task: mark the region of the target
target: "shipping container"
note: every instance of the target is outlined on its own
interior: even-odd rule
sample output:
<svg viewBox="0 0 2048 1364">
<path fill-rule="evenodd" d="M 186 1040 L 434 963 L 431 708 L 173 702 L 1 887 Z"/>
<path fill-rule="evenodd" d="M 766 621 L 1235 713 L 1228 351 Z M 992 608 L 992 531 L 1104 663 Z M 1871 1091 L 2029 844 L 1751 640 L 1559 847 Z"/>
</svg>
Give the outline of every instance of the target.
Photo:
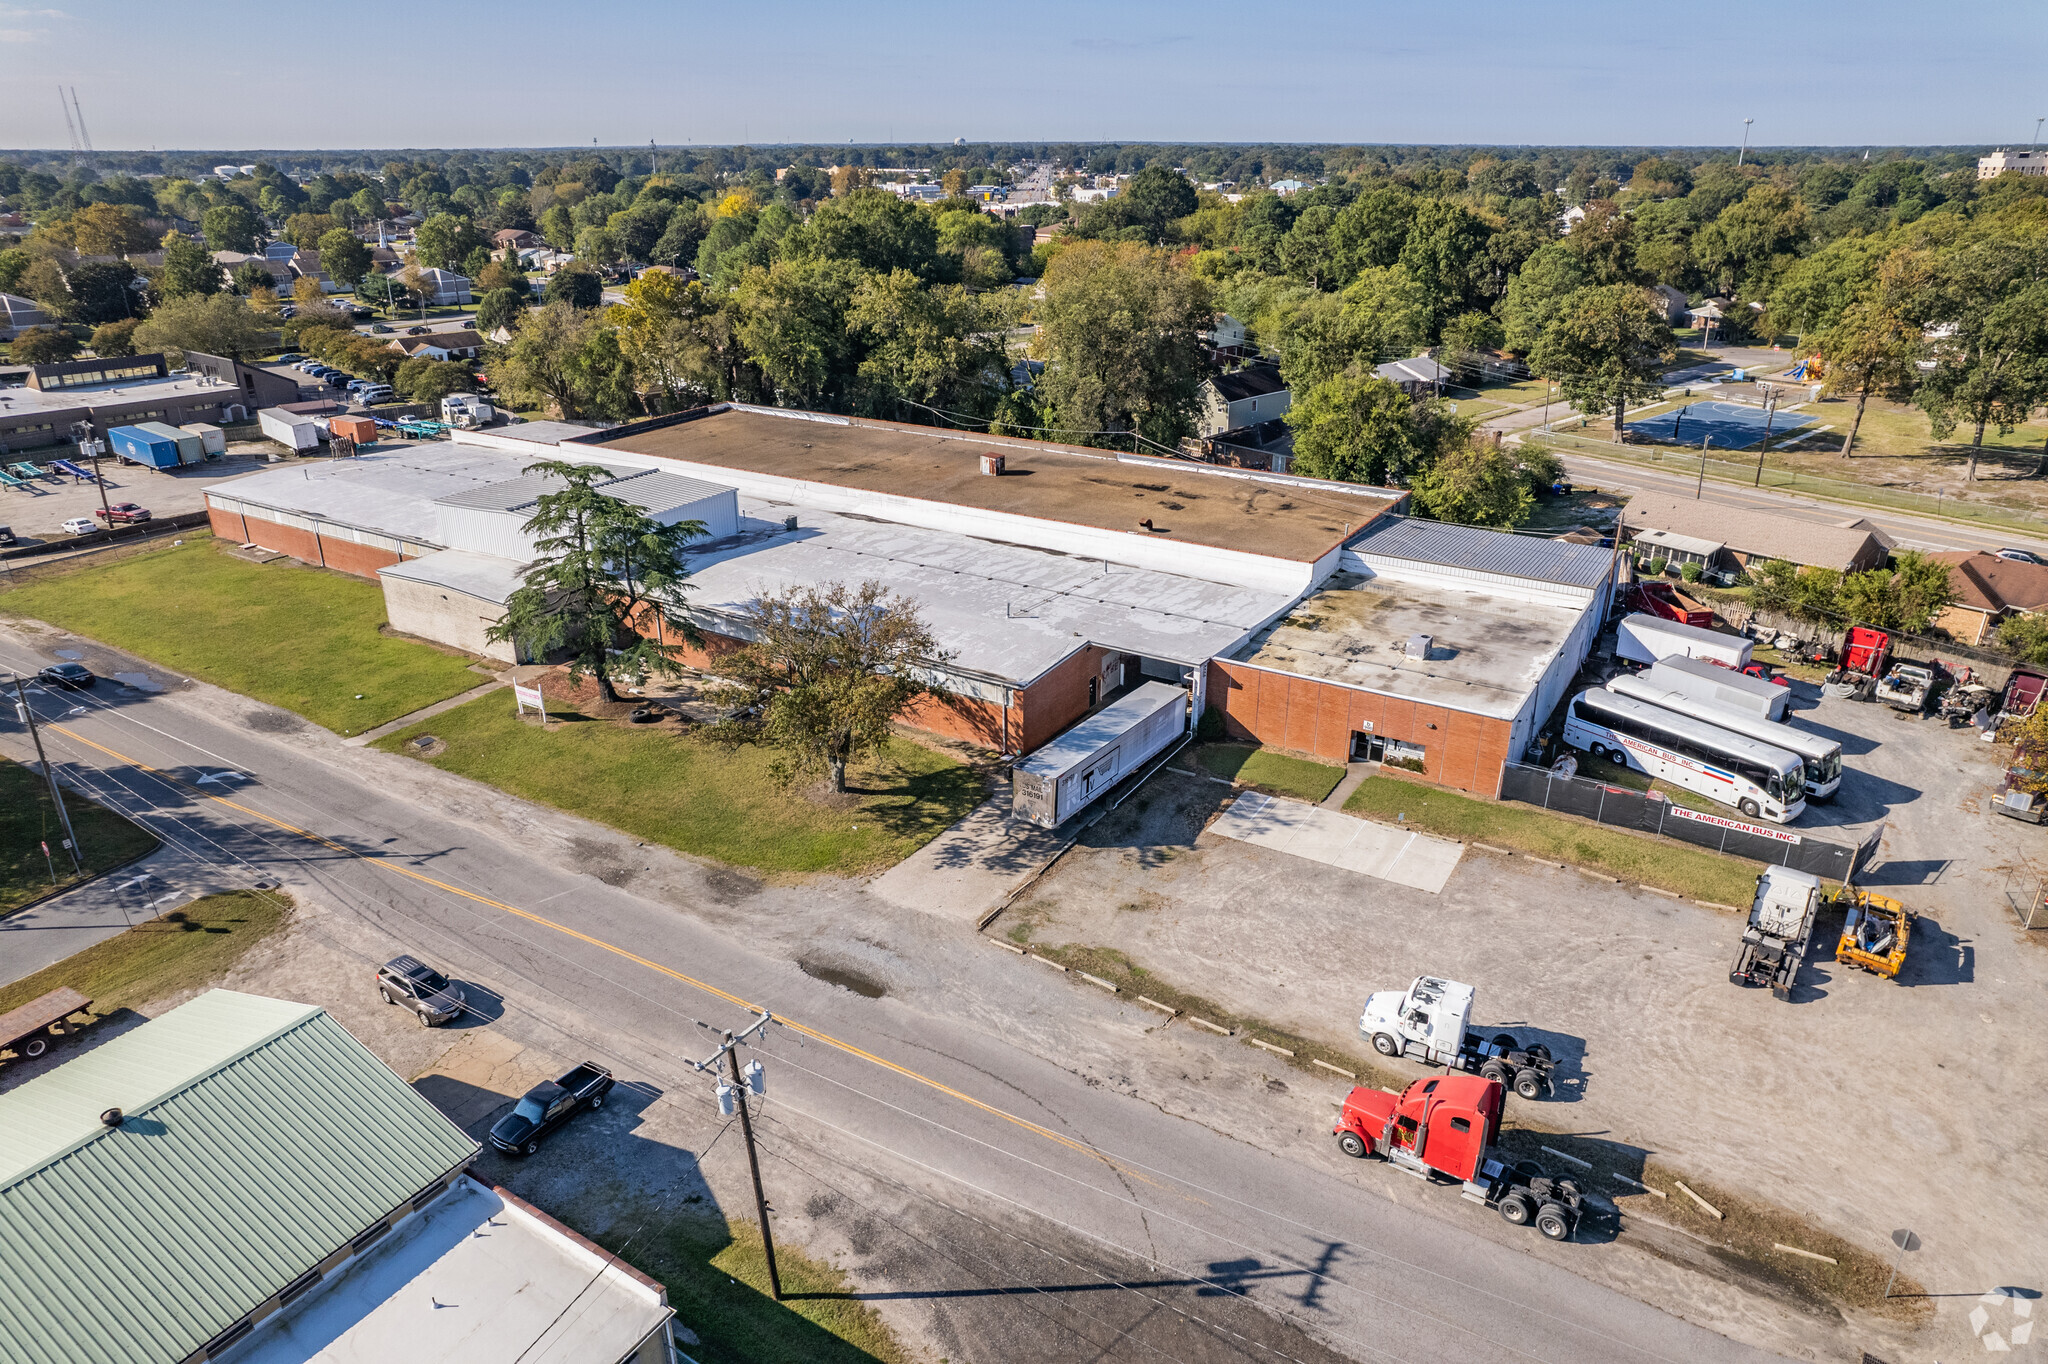
<svg viewBox="0 0 2048 1364">
<path fill-rule="evenodd" d="M 200 439 L 205 454 L 208 458 L 224 454 L 225 446 L 224 433 L 220 427 L 203 423 L 186 424 L 179 429 Z"/>
<path fill-rule="evenodd" d="M 179 463 L 186 465 L 202 463 L 206 454 L 202 438 L 179 427 L 153 421 L 138 424 L 138 428 L 175 442 L 179 453 Z"/>
<path fill-rule="evenodd" d="M 1013 772 L 1013 813 L 1047 829 L 1058 826 L 1175 741 L 1187 728 L 1188 691 L 1160 682 L 1146 682 L 1126 696 L 1080 721 L 1018 764 Z"/>
<path fill-rule="evenodd" d="M 139 426 L 124 426 L 109 429 L 107 436 L 112 452 L 125 461 L 145 464 L 157 469 L 173 469 L 179 466 L 181 459 L 177 440 Z"/>
<path fill-rule="evenodd" d="M 328 429 L 331 435 L 353 440 L 360 445 L 373 443 L 376 439 L 377 430 L 375 421 L 369 417 L 355 416 L 335 416 L 328 419 Z"/>
<path fill-rule="evenodd" d="M 1644 674 L 1644 680 L 1664 691 L 1677 692 L 1708 704 L 1753 714 L 1772 721 L 1784 721 L 1791 693 L 1788 687 L 1731 670 L 1704 659 L 1672 656 L 1655 662 Z"/>
<path fill-rule="evenodd" d="M 283 445 L 289 450 L 300 451 L 316 449 L 321 439 L 321 432 L 311 418 L 274 409 L 263 409 L 258 414 L 259 428 L 264 436 Z"/>
<path fill-rule="evenodd" d="M 1616 652 L 1619 657 L 1641 663 L 1652 664 L 1673 656 L 1714 660 L 1736 670 L 1749 666 L 1752 644 L 1747 638 L 1700 628 L 1637 613 L 1625 617 L 1618 626 Z"/>
</svg>

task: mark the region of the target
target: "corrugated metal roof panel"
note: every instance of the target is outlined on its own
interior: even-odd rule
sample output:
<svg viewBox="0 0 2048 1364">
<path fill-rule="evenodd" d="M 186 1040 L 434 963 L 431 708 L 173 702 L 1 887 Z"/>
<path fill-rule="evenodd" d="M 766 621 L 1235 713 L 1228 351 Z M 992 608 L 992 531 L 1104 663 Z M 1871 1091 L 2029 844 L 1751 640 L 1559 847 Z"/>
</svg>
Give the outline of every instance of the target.
<svg viewBox="0 0 2048 1364">
<path fill-rule="evenodd" d="M 30 1141 L 26 1156 L 11 1160 L 0 1208 L 0 1364 L 141 1364 L 180 1361 L 422 1189 L 468 1160 L 477 1147 L 325 1013 L 309 1006 L 216 990 L 0 1097 L 0 1148 L 13 1152 L 18 1133 Z M 118 1129 L 99 1125 L 98 1112 L 119 1105 L 128 1117 Z"/>
<path fill-rule="evenodd" d="M 442 505 L 482 508 L 493 510 L 511 510 L 534 504 L 542 493 L 558 491 L 564 486 L 561 480 L 549 475 L 531 474 L 439 497 L 435 500 Z M 608 475 L 615 472 L 607 469 Z"/>
<path fill-rule="evenodd" d="M 1592 589 L 1607 580 L 1614 562 L 1612 551 L 1597 547 L 1485 529 L 1407 518 L 1382 517 L 1348 547 L 1359 554 L 1409 560 Z"/>
<path fill-rule="evenodd" d="M 620 498 L 655 515 L 675 508 L 690 505 L 721 494 L 733 492 L 731 487 L 670 472 L 657 470 L 626 476 L 602 487 L 603 492 Z"/>
</svg>

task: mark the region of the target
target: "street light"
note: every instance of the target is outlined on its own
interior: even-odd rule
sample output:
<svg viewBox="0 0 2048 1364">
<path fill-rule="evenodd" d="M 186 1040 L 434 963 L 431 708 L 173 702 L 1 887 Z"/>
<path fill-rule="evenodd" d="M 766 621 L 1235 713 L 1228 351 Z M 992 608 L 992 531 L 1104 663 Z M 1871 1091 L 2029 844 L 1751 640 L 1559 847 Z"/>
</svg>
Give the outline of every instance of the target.
<svg viewBox="0 0 2048 1364">
<path fill-rule="evenodd" d="M 1738 157 L 1738 169 L 1742 166 L 1746 157 L 1746 149 L 1749 132 L 1753 119 L 1745 117 L 1742 147 Z"/>
</svg>

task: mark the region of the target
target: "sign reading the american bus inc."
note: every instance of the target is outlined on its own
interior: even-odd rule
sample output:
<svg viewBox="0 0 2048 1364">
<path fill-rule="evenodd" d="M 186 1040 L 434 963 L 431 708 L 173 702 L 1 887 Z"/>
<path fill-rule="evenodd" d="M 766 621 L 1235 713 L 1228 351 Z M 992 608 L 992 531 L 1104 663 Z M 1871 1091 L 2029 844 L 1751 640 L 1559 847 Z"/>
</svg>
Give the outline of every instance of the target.
<svg viewBox="0 0 2048 1364">
<path fill-rule="evenodd" d="M 1784 830 L 1753 824 L 1723 816 L 1698 812 L 1673 804 L 1669 813 L 1677 817 L 1735 830 L 1795 845 L 1804 842 L 1801 836 Z"/>
</svg>

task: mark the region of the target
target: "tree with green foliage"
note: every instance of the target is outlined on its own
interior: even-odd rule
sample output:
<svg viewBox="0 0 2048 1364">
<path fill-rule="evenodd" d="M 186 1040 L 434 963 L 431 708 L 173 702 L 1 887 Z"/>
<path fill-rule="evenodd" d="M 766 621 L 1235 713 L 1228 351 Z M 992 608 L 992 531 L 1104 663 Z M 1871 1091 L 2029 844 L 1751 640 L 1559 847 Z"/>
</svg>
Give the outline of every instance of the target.
<svg viewBox="0 0 2048 1364">
<path fill-rule="evenodd" d="M 176 232 L 168 232 L 161 240 L 165 260 L 156 284 L 160 295 L 166 299 L 217 293 L 223 288 L 222 271 L 203 245 Z"/>
<path fill-rule="evenodd" d="M 357 190 L 348 201 L 359 218 L 366 221 L 375 222 L 388 216 L 385 199 L 376 188 L 367 186 Z"/>
<path fill-rule="evenodd" d="M 1973 428 L 1967 481 L 1973 481 L 1987 424 L 2006 435 L 2028 420 L 2035 408 L 2048 401 L 2048 243 L 2038 238 L 2026 242 L 1984 238 L 1941 254 L 1929 288 L 1929 319 L 1953 330 L 1933 346 L 1935 366 L 1918 387 L 1916 401 L 1928 415 L 1934 438 L 1944 440 L 1961 424 Z"/>
<path fill-rule="evenodd" d="M 37 327 L 18 333 L 11 344 L 10 353 L 15 363 L 33 365 L 59 362 L 74 357 L 80 348 L 79 342 L 70 332 L 58 327 Z"/>
<path fill-rule="evenodd" d="M 201 219 L 201 231 L 210 250 L 251 253 L 256 250 L 261 225 L 254 213 L 241 203 L 223 203 L 206 210 Z"/>
<path fill-rule="evenodd" d="M 515 329 L 526 307 L 526 300 L 511 288 L 500 288 L 486 293 L 478 304 L 475 325 L 481 334 L 488 336 L 500 328 Z"/>
<path fill-rule="evenodd" d="M 1509 280 L 1500 310 L 1506 349 L 1525 357 L 1535 349 L 1545 330 L 1572 294 L 1591 283 L 1585 256 L 1560 241 L 1541 246 Z"/>
<path fill-rule="evenodd" d="M 859 351 L 857 339 L 849 329 L 848 314 L 855 290 L 867 273 L 848 259 L 811 257 L 748 269 L 737 292 L 738 336 L 749 362 L 765 376 L 779 404 L 825 411 L 845 410 Z"/>
<path fill-rule="evenodd" d="M 685 647 L 703 642 L 682 602 L 688 576 L 684 557 L 688 543 L 705 535 L 704 523 L 692 519 L 664 525 L 628 501 L 596 487 L 613 476 L 599 466 L 544 459 L 522 471 L 560 486 L 537 496 L 534 514 L 521 528 L 533 538 L 537 557 L 525 567 L 503 615 L 485 630 L 488 641 L 515 643 L 525 657 L 540 659 L 562 650 L 569 655 L 571 680 L 595 677 L 605 701 L 620 701 L 613 677 L 675 676 Z"/>
<path fill-rule="evenodd" d="M 858 368 L 857 410 L 870 414 L 930 423 L 934 409 L 978 422 L 987 420 L 1000 393 L 993 376 L 1006 374 L 1010 367 L 1001 339 L 1007 317 L 1003 295 L 976 295 L 959 285 L 926 285 L 906 269 L 883 274 L 868 274 L 856 285 L 847 314 L 847 327 L 866 347 Z"/>
<path fill-rule="evenodd" d="M 1868 624 L 1883 629 L 1922 634 L 1936 616 L 1956 599 L 1948 566 L 1911 550 L 1896 555 L 1891 568 L 1876 569 L 1845 575 L 1837 587 L 1833 607 L 1836 619 Z"/>
<path fill-rule="evenodd" d="M 1999 648 L 2011 654 L 2018 662 L 2036 667 L 2048 665 L 2048 616 L 2036 613 L 2017 613 L 2005 618 L 1997 627 L 1995 642 Z"/>
<path fill-rule="evenodd" d="M 491 363 L 492 378 L 509 393 L 542 404 L 552 404 L 565 421 L 589 416 L 619 418 L 630 412 L 634 398 L 630 367 L 625 360 L 615 331 L 601 325 L 595 313 L 557 301 L 529 311 L 510 342 L 494 351 Z"/>
<path fill-rule="evenodd" d="M 1562 396 L 1581 412 L 1612 411 L 1616 440 L 1624 440 L 1626 408 L 1630 402 L 1650 399 L 1662 393 L 1664 368 L 1676 357 L 1677 346 L 1668 326 L 1652 307 L 1641 288 L 1631 284 L 1584 287 L 1566 298 L 1529 357 L 1533 370 L 1555 381 Z"/>
<path fill-rule="evenodd" d="M 487 235 L 469 217 L 448 213 L 439 213 L 426 218 L 415 231 L 415 257 L 421 263 L 430 267 L 459 272 L 472 251 L 481 248 L 488 251 L 491 243 Z"/>
<path fill-rule="evenodd" d="M 631 365 L 642 393 L 659 392 L 661 410 L 674 411 L 710 400 L 730 398 L 743 387 L 742 373 L 747 367 L 737 334 L 738 310 L 730 295 L 717 295 L 698 280 L 686 281 L 671 273 L 650 271 L 625 286 L 626 302 L 608 309 L 605 318 L 616 330 L 622 352 Z"/>
<path fill-rule="evenodd" d="M 223 293 L 211 295 L 192 295 L 164 301 L 136 331 L 134 339 L 139 351 L 175 353 L 191 350 L 245 360 L 272 349 L 277 335 L 273 321 L 258 313 L 245 299 Z"/>
<path fill-rule="evenodd" d="M 1819 339 L 1818 350 L 1826 361 L 1825 389 L 1832 397 L 1854 396 L 1855 412 L 1839 451 L 1843 458 L 1851 457 L 1868 400 L 1874 394 L 1893 400 L 1905 397 L 1918 377 L 1917 362 L 1926 345 L 1921 331 L 1881 298 L 1850 304 Z"/>
<path fill-rule="evenodd" d="M 545 300 L 550 304 L 560 302 L 582 309 L 595 309 L 602 303 L 603 280 L 595 271 L 586 265 L 571 263 L 549 276 L 544 291 Z"/>
<path fill-rule="evenodd" d="M 907 270 L 927 280 L 940 276 L 937 218 L 922 207 L 879 188 L 862 188 L 821 204 L 809 219 L 782 238 L 783 250 L 790 259 L 832 259 L 849 261 L 871 271 Z"/>
<path fill-rule="evenodd" d="M 347 289 L 353 290 L 370 271 L 373 261 L 371 251 L 348 229 L 338 227 L 319 236 L 317 243 L 321 267 L 329 277 Z"/>
<path fill-rule="evenodd" d="M 1292 471 L 1311 477 L 1382 486 L 1410 476 L 1425 463 L 1430 451 L 1418 433 L 1413 401 L 1393 383 L 1356 368 L 1329 378 L 1296 396 L 1284 419 L 1294 434 Z"/>
<path fill-rule="evenodd" d="M 466 366 L 456 361 L 438 360 L 425 357 L 414 357 L 401 360 L 389 380 L 400 396 L 411 402 L 436 404 L 447 395 L 477 391 L 477 382 Z"/>
<path fill-rule="evenodd" d="M 12 293 L 18 290 L 22 276 L 34 259 L 26 250 L 15 247 L 0 251 L 0 292 Z"/>
<path fill-rule="evenodd" d="M 1490 443 L 1467 442 L 1444 453 L 1414 479 L 1413 496 L 1418 512 L 1444 522 L 1510 528 L 1527 521 L 1535 502 L 1526 476 L 1512 453 Z"/>
<path fill-rule="evenodd" d="M 761 744 L 777 751 L 772 771 L 783 784 L 824 774 L 834 794 L 846 791 L 846 767 L 861 756 L 882 754 L 892 737 L 894 724 L 916 700 L 943 693 L 928 680 L 948 659 L 915 603 L 870 580 L 855 587 L 839 582 L 787 587 L 754 599 L 743 611 L 747 643 L 716 658 L 711 671 L 721 680 L 714 695 L 730 707 L 733 717 L 710 728 L 709 737 L 728 744 Z"/>
<path fill-rule="evenodd" d="M 1426 303 L 1425 341 L 1433 342 L 1447 321 L 1481 303 L 1475 273 L 1492 230 L 1487 223 L 1460 205 L 1441 199 L 1426 199 L 1418 207 L 1398 263 L 1422 290 Z"/>
<path fill-rule="evenodd" d="M 125 261 L 95 262 L 74 267 L 68 275 L 74 301 L 73 318 L 90 326 L 137 317 L 147 310 L 139 304 L 137 288 L 142 278 L 134 266 Z"/>
<path fill-rule="evenodd" d="M 270 271 L 261 261 L 247 260 L 237 264 L 231 274 L 231 282 L 236 292 L 243 295 L 250 295 L 259 290 L 274 291 L 276 280 Z"/>
<path fill-rule="evenodd" d="M 1759 298 L 1768 293 L 1773 282 L 1790 267 L 1807 235 L 1806 211 L 1791 192 L 1775 184 L 1760 184 L 1748 190 L 1743 199 L 1720 213 L 1694 239 L 1694 253 L 1717 283 L 1721 294 L 1732 294 L 1739 290 Z"/>
<path fill-rule="evenodd" d="M 106 358 L 131 356 L 137 353 L 134 340 L 134 333 L 141 324 L 141 319 L 132 318 L 107 323 L 96 327 L 90 339 L 90 345 L 95 355 Z"/>
<path fill-rule="evenodd" d="M 1194 430 L 1202 373 L 1200 336 L 1214 317 L 1207 291 L 1180 256 L 1134 243 L 1077 242 L 1054 257 L 1043 280 L 1036 347 L 1047 363 L 1038 393 L 1061 437 L 1097 445 L 1127 446 L 1134 435 L 1170 449 Z"/>
<path fill-rule="evenodd" d="M 569 208 L 558 202 L 545 210 L 540 219 L 540 231 L 551 247 L 558 252 L 568 252 L 573 250 L 576 228 Z"/>
</svg>

